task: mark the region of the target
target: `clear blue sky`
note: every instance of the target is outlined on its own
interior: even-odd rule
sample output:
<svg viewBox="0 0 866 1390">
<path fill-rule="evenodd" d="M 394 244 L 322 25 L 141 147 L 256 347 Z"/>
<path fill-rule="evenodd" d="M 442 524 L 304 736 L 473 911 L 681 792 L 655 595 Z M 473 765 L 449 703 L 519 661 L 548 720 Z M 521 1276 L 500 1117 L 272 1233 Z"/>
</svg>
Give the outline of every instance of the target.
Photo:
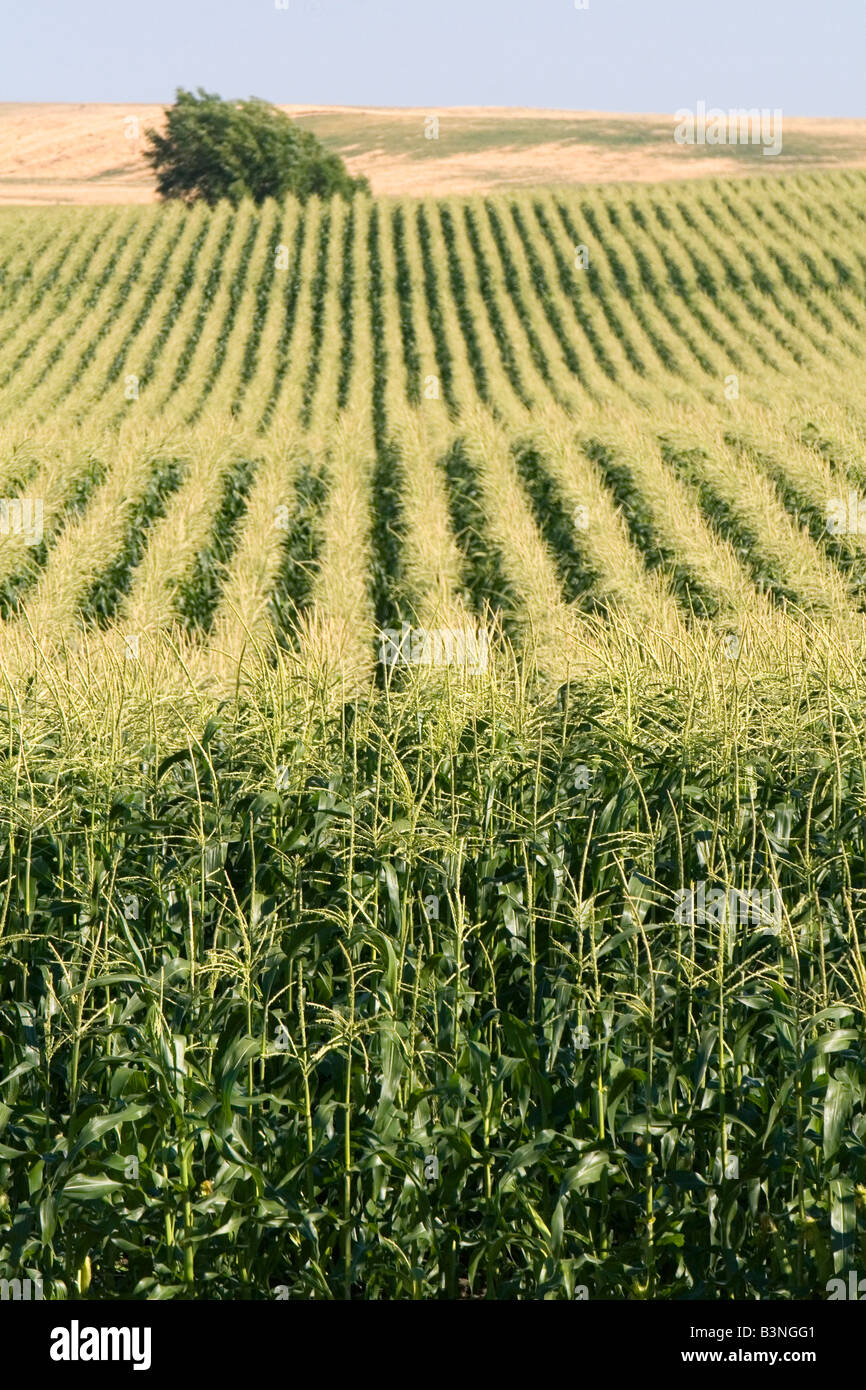
<svg viewBox="0 0 866 1390">
<path fill-rule="evenodd" d="M 578 109 L 671 112 L 704 99 L 709 105 L 779 107 L 788 115 L 866 116 L 866 3 L 862 0 L 589 0 L 589 10 L 576 11 L 574 0 L 289 0 L 285 11 L 268 0 L 3 0 L 0 28 L 0 101 L 169 102 L 176 86 L 204 86 L 226 97 L 260 96 L 274 102 L 438 107 L 450 105 L 516 105 Z"/>
</svg>

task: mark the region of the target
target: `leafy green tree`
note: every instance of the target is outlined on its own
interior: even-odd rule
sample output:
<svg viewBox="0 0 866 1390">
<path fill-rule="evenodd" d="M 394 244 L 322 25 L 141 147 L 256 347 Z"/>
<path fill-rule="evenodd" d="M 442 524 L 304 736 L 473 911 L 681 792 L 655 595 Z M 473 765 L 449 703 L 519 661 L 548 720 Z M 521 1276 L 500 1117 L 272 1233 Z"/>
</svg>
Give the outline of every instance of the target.
<svg viewBox="0 0 866 1390">
<path fill-rule="evenodd" d="M 166 133 L 148 129 L 145 156 L 157 174 L 157 191 L 163 198 L 179 198 L 191 203 L 200 199 L 212 205 L 224 198 L 235 204 L 248 197 L 257 202 L 293 194 L 304 200 L 314 194 L 324 197 L 340 194 L 348 198 L 361 191 L 369 191 L 368 180 L 352 178 L 340 157 L 327 150 L 312 133 L 305 131 L 271 104 L 256 98 L 241 102 L 226 101 L 199 88 L 197 95 L 181 88 L 176 91 L 176 103 L 166 111 Z"/>
</svg>

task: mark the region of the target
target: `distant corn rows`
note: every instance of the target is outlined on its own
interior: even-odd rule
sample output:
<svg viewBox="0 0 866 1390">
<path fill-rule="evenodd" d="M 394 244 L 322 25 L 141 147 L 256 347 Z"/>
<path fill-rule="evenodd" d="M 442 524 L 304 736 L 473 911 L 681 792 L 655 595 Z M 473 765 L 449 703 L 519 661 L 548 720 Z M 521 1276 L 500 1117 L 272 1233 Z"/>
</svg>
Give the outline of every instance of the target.
<svg viewBox="0 0 866 1390">
<path fill-rule="evenodd" d="M 529 193 L 442 201 L 391 200 L 206 208 L 4 213 L 0 222 L 0 497 L 7 499 L 0 542 L 0 659 L 14 668 L 96 637 L 112 660 L 142 662 L 165 639 L 182 645 L 185 664 L 199 674 L 230 674 L 281 649 L 357 680 L 376 667 L 379 633 L 408 624 L 444 632 L 481 624 L 532 650 L 552 674 L 611 659 L 617 643 L 651 633 L 660 663 L 700 649 L 734 661 L 760 650 L 812 647 L 816 622 L 826 643 L 854 651 L 862 640 L 865 537 L 857 524 L 828 529 L 829 504 L 866 493 L 862 362 L 866 346 L 866 176 L 843 174 Z M 21 525 L 13 500 L 39 502 L 39 532 Z"/>
</svg>

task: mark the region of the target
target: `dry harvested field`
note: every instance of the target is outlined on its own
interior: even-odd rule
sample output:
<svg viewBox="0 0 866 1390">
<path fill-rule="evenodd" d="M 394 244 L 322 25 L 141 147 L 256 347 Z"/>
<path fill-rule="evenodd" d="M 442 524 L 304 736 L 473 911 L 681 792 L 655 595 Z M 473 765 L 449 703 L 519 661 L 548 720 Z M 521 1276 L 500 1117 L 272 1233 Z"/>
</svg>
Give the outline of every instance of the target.
<svg viewBox="0 0 866 1390">
<path fill-rule="evenodd" d="M 778 157 L 766 159 L 759 148 L 678 146 L 673 142 L 673 116 L 483 108 L 453 108 L 440 110 L 286 106 L 282 107 L 345 158 L 353 174 L 366 174 L 375 194 L 429 196 L 482 193 L 505 187 L 704 177 L 708 175 L 773 173 L 836 167 L 866 168 L 866 120 L 786 119 L 784 149 Z M 144 203 L 154 200 L 153 181 L 140 153 L 142 132 L 161 121 L 162 108 L 154 105 L 62 104 L 6 104 L 0 104 L 0 204 L 61 204 Z M 434 113 L 439 117 L 439 139 L 426 139 L 425 124 Z"/>
</svg>

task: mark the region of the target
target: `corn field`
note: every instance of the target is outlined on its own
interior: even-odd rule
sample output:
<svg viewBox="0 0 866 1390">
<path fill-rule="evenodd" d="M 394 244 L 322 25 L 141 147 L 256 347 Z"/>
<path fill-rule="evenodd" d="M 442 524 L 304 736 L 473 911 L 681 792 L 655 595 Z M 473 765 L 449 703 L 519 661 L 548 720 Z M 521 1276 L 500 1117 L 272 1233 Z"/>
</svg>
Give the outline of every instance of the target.
<svg viewBox="0 0 866 1390">
<path fill-rule="evenodd" d="M 195 207 L 0 211 L 0 1278 L 39 1277 L 52 1299 L 825 1299 L 829 1281 L 866 1268 L 866 761 L 866 492 L 866 175 L 845 173 L 578 188 L 467 198 Z"/>
</svg>

